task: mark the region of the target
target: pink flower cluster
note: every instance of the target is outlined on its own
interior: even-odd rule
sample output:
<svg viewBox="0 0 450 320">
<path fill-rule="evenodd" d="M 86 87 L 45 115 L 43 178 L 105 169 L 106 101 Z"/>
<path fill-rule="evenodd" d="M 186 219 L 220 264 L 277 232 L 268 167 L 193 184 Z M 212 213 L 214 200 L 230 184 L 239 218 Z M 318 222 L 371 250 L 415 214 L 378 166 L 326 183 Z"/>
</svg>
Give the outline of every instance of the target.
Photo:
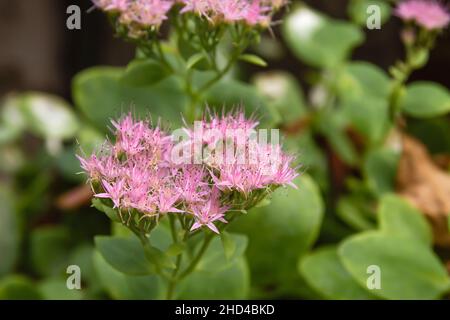
<svg viewBox="0 0 450 320">
<path fill-rule="evenodd" d="M 406 0 L 399 4 L 396 9 L 396 15 L 406 21 L 413 21 L 418 25 L 428 30 L 445 29 L 450 22 L 450 14 L 447 8 L 439 2 L 435 0 Z"/>
<path fill-rule="evenodd" d="M 111 12 L 119 14 L 120 23 L 131 25 L 129 24 L 136 24 L 142 27 L 158 27 L 167 19 L 167 15 L 173 6 L 175 2 L 174 0 L 93 0 L 95 5 L 104 11 Z"/>
<path fill-rule="evenodd" d="M 113 207 L 123 213 L 135 210 L 143 217 L 149 218 L 169 213 L 186 214 L 194 218 L 191 231 L 205 226 L 218 233 L 218 229 L 214 223 L 218 221 L 226 223 L 225 214 L 239 205 L 231 201 L 233 193 L 239 194 L 241 199 L 248 199 L 250 203 L 261 200 L 260 195 L 267 195 L 267 189 L 289 184 L 295 186 L 291 181 L 298 175 L 296 169 L 292 167 L 293 157 L 284 154 L 279 146 L 261 146 L 258 150 L 263 152 L 257 156 L 262 159 L 268 158 L 266 152 L 273 148 L 277 150 L 282 157 L 275 170 L 264 172 L 265 163 L 261 161 L 251 164 L 223 163 L 217 167 L 206 162 L 198 164 L 176 164 L 172 160 L 175 143 L 173 137 L 161 130 L 159 126 L 151 127 L 150 121 L 135 121 L 130 114 L 117 122 L 113 122 L 115 142 L 106 141 L 99 152 L 88 157 L 78 157 L 82 168 L 87 172 L 97 198 L 111 199 Z M 204 122 L 205 127 L 221 130 L 226 130 L 232 127 L 242 129 L 255 127 L 257 123 L 244 117 L 243 113 L 239 112 L 219 117 L 215 115 L 210 117 L 209 122 Z M 192 143 L 194 139 L 188 138 L 188 143 Z M 183 129 L 189 132 L 192 129 Z"/>
<path fill-rule="evenodd" d="M 220 22 L 230 23 L 243 22 L 251 26 L 255 26 L 257 25 L 267 27 L 270 25 L 272 13 L 282 7 L 288 1 L 282 0 L 178 0 L 185 5 L 181 12 L 183 13 L 188 12 L 192 12 L 201 16 L 215 23 Z"/>
<path fill-rule="evenodd" d="M 177 4 L 181 4 L 181 9 L 180 13 L 194 13 L 209 20 L 213 23 L 230 23 L 243 22 L 249 25 L 254 26 L 258 25 L 268 27 L 271 21 L 271 17 L 274 12 L 286 4 L 287 0 L 93 0 L 95 5 L 104 11 L 118 13 L 120 21 L 125 24 L 135 24 L 146 27 L 159 26 L 167 19 L 168 12 Z"/>
</svg>

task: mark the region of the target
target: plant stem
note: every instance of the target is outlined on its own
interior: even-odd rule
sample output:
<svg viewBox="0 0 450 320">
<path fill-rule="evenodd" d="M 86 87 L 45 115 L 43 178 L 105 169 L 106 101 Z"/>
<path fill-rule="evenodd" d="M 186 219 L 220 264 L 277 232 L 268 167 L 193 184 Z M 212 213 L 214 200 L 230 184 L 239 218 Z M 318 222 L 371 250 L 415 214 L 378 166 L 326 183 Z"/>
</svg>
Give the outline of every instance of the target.
<svg viewBox="0 0 450 320">
<path fill-rule="evenodd" d="M 210 233 L 209 234 L 205 234 L 205 236 L 203 244 L 199 251 L 195 257 L 191 262 L 184 272 L 180 275 L 178 279 L 181 280 L 183 279 L 191 273 L 195 269 L 203 255 L 205 253 L 209 246 L 214 235 Z"/>
</svg>

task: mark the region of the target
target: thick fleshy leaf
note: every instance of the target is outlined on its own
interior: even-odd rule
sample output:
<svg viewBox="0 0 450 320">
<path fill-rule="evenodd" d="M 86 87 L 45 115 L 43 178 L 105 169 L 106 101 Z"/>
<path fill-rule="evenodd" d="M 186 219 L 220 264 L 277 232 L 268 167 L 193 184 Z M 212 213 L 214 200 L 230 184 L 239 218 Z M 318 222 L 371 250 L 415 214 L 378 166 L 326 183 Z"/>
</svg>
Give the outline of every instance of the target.
<svg viewBox="0 0 450 320">
<path fill-rule="evenodd" d="M 156 271 L 156 266 L 149 261 L 146 257 L 146 255 L 142 245 L 136 237 L 123 238 L 119 237 L 97 236 L 95 239 L 96 247 L 105 260 L 113 267 L 117 270 L 125 274 L 130 275 L 139 276 L 151 274 Z"/>
<path fill-rule="evenodd" d="M 256 55 L 252 54 L 244 54 L 239 57 L 240 60 L 262 67 L 266 67 L 267 66 L 267 62 L 265 61 L 260 57 Z"/>
<path fill-rule="evenodd" d="M 0 184 L 0 204 L 1 202 L 0 211 L 0 250 L 1 254 L 0 265 L 0 276 L 4 275 L 12 270 L 18 257 L 19 243 L 19 226 L 16 212 L 14 208 L 14 201 L 15 203 L 13 192 L 6 185 Z"/>
<path fill-rule="evenodd" d="M 368 20 L 375 12 L 380 14 L 380 26 L 390 19 L 391 13 L 391 7 L 387 1 L 377 0 L 351 0 L 348 8 L 348 12 L 353 21 L 359 25 L 366 27 Z M 374 11 L 373 8 L 376 8 L 377 11 Z"/>
<path fill-rule="evenodd" d="M 92 198 L 92 206 L 96 208 L 98 210 L 106 214 L 111 221 L 116 222 L 121 222 L 121 219 L 119 214 L 117 210 L 113 209 L 109 206 L 105 204 L 102 200 L 98 198 L 94 198 L 93 200 Z"/>
<path fill-rule="evenodd" d="M 368 232 L 346 239 L 339 248 L 338 253 L 344 266 L 348 271 L 362 286 L 366 286 L 371 275 L 368 271 L 369 266 L 377 266 L 380 271 L 380 288 L 371 290 L 373 294 L 386 299 L 437 299 L 450 288 L 450 280 L 446 270 L 432 250 L 426 245 L 418 241 L 413 241 L 406 237 L 388 235 L 381 232 Z"/>
<path fill-rule="evenodd" d="M 183 93 L 179 84 L 175 78 L 170 77 L 152 86 L 136 88 L 126 86 L 120 83 L 120 79 L 123 74 L 123 69 L 110 67 L 97 67 L 83 71 L 76 76 L 73 83 L 73 96 L 76 106 L 81 110 L 85 117 L 93 123 L 100 130 L 105 130 L 110 124 L 111 119 L 120 116 L 123 112 L 127 112 L 131 110 L 138 116 L 146 116 L 151 115 L 154 120 L 160 117 L 165 121 L 170 121 L 171 125 L 175 126 L 181 123 L 180 117 L 187 100 Z"/>
<path fill-rule="evenodd" d="M 23 276 L 19 275 L 9 275 L 8 277 L 4 278 L 0 281 L 0 300 L 39 300 L 43 298 L 40 292 L 37 288 L 35 284 L 29 279 Z"/>
<path fill-rule="evenodd" d="M 266 98 L 268 111 L 275 124 L 281 123 L 287 125 L 298 120 L 307 113 L 306 105 L 304 100 L 304 96 L 299 83 L 292 75 L 282 71 L 270 71 L 272 72 L 258 74 L 254 77 L 253 82 L 260 94 Z"/>
<path fill-rule="evenodd" d="M 247 234 L 249 239 L 249 245 L 247 251 L 247 255 L 252 273 L 253 284 L 260 287 L 270 287 L 281 293 L 291 294 L 296 292 L 299 287 L 299 277 L 296 268 L 299 257 L 307 251 L 317 238 L 321 224 L 324 208 L 319 189 L 309 176 L 304 175 L 294 180 L 299 189 L 288 188 L 276 190 L 272 197 L 270 205 L 252 210 L 247 214 L 239 218 L 239 222 L 230 227 L 236 231 Z"/>
<path fill-rule="evenodd" d="M 58 226 L 54 227 L 42 227 L 33 231 L 31 235 L 31 262 L 35 269 L 40 275 L 47 276 L 52 276 L 65 274 L 68 264 L 68 260 L 70 252 L 70 237 L 69 230 L 63 226 Z"/>
<path fill-rule="evenodd" d="M 145 300 L 162 299 L 163 284 L 159 277 L 155 275 L 139 276 L 133 276 L 127 275 L 118 271 L 109 264 L 97 250 L 94 255 L 94 266 L 97 274 L 98 280 L 112 298 L 122 300 L 128 299 Z"/>
<path fill-rule="evenodd" d="M 347 65 L 340 78 L 338 87 L 340 103 L 346 117 L 351 123 L 353 127 L 374 143 L 384 138 L 386 131 L 389 127 L 388 96 L 390 92 L 390 81 L 385 72 L 374 65 L 364 62 L 354 62 Z"/>
<path fill-rule="evenodd" d="M 23 95 L 22 109 L 27 123 L 27 128 L 29 128 L 35 133 L 45 138 L 52 139 L 68 139 L 74 137 L 79 127 L 79 122 L 70 105 L 59 97 L 41 93 L 36 93 L 30 92 Z"/>
<path fill-rule="evenodd" d="M 345 222 L 350 226 L 355 229 L 361 231 L 374 229 L 375 227 L 374 219 L 370 219 L 369 212 L 365 206 L 368 204 L 362 202 L 362 200 L 356 197 L 347 196 L 340 198 L 337 207 L 337 215 Z"/>
<path fill-rule="evenodd" d="M 47 279 L 41 282 L 38 287 L 42 295 L 43 299 L 48 300 L 80 300 L 83 298 L 83 294 L 82 290 L 76 290 L 78 289 L 71 290 L 67 288 L 66 279 L 61 279 L 55 278 L 53 279 Z"/>
<path fill-rule="evenodd" d="M 385 195 L 381 200 L 380 208 L 378 213 L 379 217 L 380 229 L 388 234 L 398 236 L 406 237 L 412 240 L 417 240 L 421 241 L 425 244 L 432 245 L 432 235 L 430 227 L 423 214 L 403 199 L 398 196 L 392 195 Z"/>
<path fill-rule="evenodd" d="M 243 256 L 247 247 L 248 241 L 247 236 L 239 234 L 228 234 L 226 242 L 228 247 L 232 242 L 233 249 L 231 253 L 229 248 L 224 250 L 223 240 L 220 239 L 220 237 L 215 237 L 212 241 L 208 249 L 203 257 L 197 265 L 196 270 L 209 273 L 214 273 L 219 272 L 223 269 L 227 268 L 231 265 L 236 262 L 236 260 Z"/>
<path fill-rule="evenodd" d="M 415 82 L 407 87 L 406 96 L 402 102 L 402 110 L 407 114 L 414 117 L 422 118 L 426 118 L 444 115 L 450 112 L 450 94 L 447 88 L 439 84 L 431 82 L 422 81 L 418 82 Z"/>
<path fill-rule="evenodd" d="M 286 41 L 291 50 L 303 61 L 316 67 L 321 67 L 330 68 L 340 64 L 347 58 L 352 50 L 363 41 L 364 35 L 356 26 L 350 23 L 329 18 L 315 11 L 304 6 L 299 6 L 293 10 L 286 19 L 283 30 L 283 34 Z"/>
<path fill-rule="evenodd" d="M 307 282 L 319 293 L 325 298 L 329 299 L 356 300 L 354 299 L 364 300 L 375 299 L 375 297 L 371 294 L 358 283 L 352 277 L 345 269 L 340 262 L 337 252 L 337 248 L 333 247 L 322 248 L 304 257 L 300 262 L 299 268 L 301 273 Z"/>
<path fill-rule="evenodd" d="M 235 260 L 232 264 L 228 264 L 225 268 L 221 268 L 219 272 L 196 271 L 180 283 L 176 295 L 177 299 L 186 299 L 190 300 L 201 299 L 244 299 L 248 298 L 250 283 L 250 274 L 247 263 L 244 257 L 241 257 Z"/>
<path fill-rule="evenodd" d="M 369 152 L 366 158 L 363 169 L 367 185 L 376 195 L 380 196 L 386 193 L 394 192 L 395 186 L 395 176 L 397 171 L 397 167 L 400 156 L 399 152 L 387 149 L 379 149 L 377 150 L 373 150 Z"/>
<path fill-rule="evenodd" d="M 266 103 L 264 99 L 253 86 L 238 80 L 228 79 L 224 79 L 210 88 L 205 94 L 205 98 L 209 106 L 218 110 L 222 110 L 224 107 L 228 109 L 244 107 L 247 115 L 250 115 L 256 111 L 262 111 L 258 113 L 264 112 L 264 108 Z"/>
<path fill-rule="evenodd" d="M 159 63 L 151 59 L 136 59 L 129 64 L 121 78 L 121 84 L 128 86 L 135 87 L 147 87 L 155 84 L 159 82 L 169 76 L 170 72 Z"/>
</svg>

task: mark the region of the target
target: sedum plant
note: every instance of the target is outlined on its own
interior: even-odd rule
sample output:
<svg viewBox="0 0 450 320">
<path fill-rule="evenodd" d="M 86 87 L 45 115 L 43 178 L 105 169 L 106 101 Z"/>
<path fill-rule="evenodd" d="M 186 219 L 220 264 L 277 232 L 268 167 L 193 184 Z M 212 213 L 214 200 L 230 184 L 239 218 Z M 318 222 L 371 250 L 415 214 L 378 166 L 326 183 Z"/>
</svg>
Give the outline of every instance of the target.
<svg viewBox="0 0 450 320">
<path fill-rule="evenodd" d="M 237 241 L 224 230 L 228 223 L 242 215 L 252 208 L 267 202 L 272 193 L 279 187 L 288 185 L 297 188 L 293 181 L 298 176 L 293 157 L 282 150 L 279 142 L 270 143 L 256 131 L 259 123 L 254 117 L 246 117 L 244 106 L 237 111 L 224 111 L 220 114 L 213 111 L 200 111 L 200 106 L 208 102 L 204 95 L 225 76 L 240 59 L 259 64 L 265 64 L 259 57 L 243 53 L 247 47 L 257 41 L 261 31 L 270 27 L 273 14 L 285 5 L 285 1 L 202 1 L 137 0 L 133 1 L 95 1 L 96 5 L 106 13 L 119 36 L 137 45 L 139 58 L 125 73 L 123 82 L 134 85 L 140 75 L 146 85 L 171 77 L 177 80 L 187 101 L 182 110 L 186 120 L 175 122 L 186 124 L 171 134 L 160 121 L 155 125 L 149 120 L 140 120 L 129 114 L 113 122 L 113 138 L 109 140 L 93 155 L 79 157 L 83 169 L 87 172 L 94 195 L 93 205 L 108 215 L 113 221 L 121 223 L 140 240 L 141 247 L 136 249 L 142 259 L 138 265 L 132 266 L 136 258 L 131 255 L 122 261 L 120 256 L 130 254 L 126 250 L 127 245 L 117 246 L 114 238 L 97 238 L 96 244 L 103 258 L 117 270 L 127 274 L 137 275 L 156 274 L 167 299 L 181 296 L 179 285 L 198 270 L 217 234 L 221 236 L 226 260 L 232 259 L 237 249 Z M 172 243 L 165 247 L 155 239 L 158 228 L 170 231 Z M 164 41 L 161 35 L 165 23 L 170 28 L 168 41 Z M 190 124 L 202 114 L 201 120 Z M 212 253 L 223 249 L 213 248 Z M 177 143 L 176 138 L 184 138 Z"/>
</svg>

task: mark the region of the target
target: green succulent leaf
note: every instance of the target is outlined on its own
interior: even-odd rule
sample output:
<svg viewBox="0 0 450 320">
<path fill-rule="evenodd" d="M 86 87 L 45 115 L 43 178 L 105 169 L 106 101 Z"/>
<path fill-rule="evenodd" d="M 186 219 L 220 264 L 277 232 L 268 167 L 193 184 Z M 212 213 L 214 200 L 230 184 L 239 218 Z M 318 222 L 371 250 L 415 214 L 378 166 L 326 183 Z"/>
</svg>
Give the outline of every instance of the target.
<svg viewBox="0 0 450 320">
<path fill-rule="evenodd" d="M 256 55 L 252 54 L 244 54 L 240 56 L 239 55 L 239 59 L 246 62 L 262 67 L 267 67 L 267 62 L 265 61 L 260 57 Z"/>
<path fill-rule="evenodd" d="M 136 59 L 129 64 L 126 69 L 120 80 L 123 85 L 134 87 L 147 87 L 155 84 L 161 81 L 169 76 L 171 73 L 158 62 L 151 59 Z"/>
<path fill-rule="evenodd" d="M 339 247 L 338 254 L 346 270 L 357 280 L 360 285 L 365 286 L 370 279 L 369 266 L 377 266 L 380 273 L 380 288 L 371 290 L 373 294 L 386 299 L 437 299 L 450 288 L 450 280 L 446 270 L 429 246 L 418 241 L 412 241 L 407 237 L 390 235 L 380 232 L 368 232 L 352 237 L 344 241 Z"/>
<path fill-rule="evenodd" d="M 1 254 L 0 265 L 0 276 L 9 273 L 13 268 L 17 260 L 19 251 L 19 222 L 17 218 L 17 214 L 14 207 L 15 201 L 13 193 L 7 185 L 0 184 L 0 201 L 1 205 L 0 210 L 0 250 Z"/>
<path fill-rule="evenodd" d="M 360 25 L 365 27 L 367 25 L 367 21 L 371 14 L 373 14 L 373 10 L 368 10 L 374 7 L 379 10 L 380 16 L 380 20 L 381 24 L 386 23 L 389 19 L 391 15 L 391 7 L 387 1 L 377 0 L 351 0 L 348 9 L 348 14 L 356 24 Z"/>
<path fill-rule="evenodd" d="M 421 118 L 426 118 L 444 115 L 450 112 L 450 93 L 443 85 L 431 82 L 421 81 L 419 82 L 415 82 L 407 86 L 406 96 L 403 100 L 401 106 L 403 111 L 410 116 Z"/>
<path fill-rule="evenodd" d="M 379 217 L 380 229 L 387 234 L 392 235 L 410 238 L 412 240 L 418 240 L 431 247 L 432 241 L 432 233 L 430 227 L 423 214 L 403 199 L 395 195 L 386 195 L 381 198 L 380 208 L 378 213 Z"/>
<path fill-rule="evenodd" d="M 262 208 L 254 208 L 247 215 L 239 217 L 239 222 L 230 227 L 236 231 L 248 235 L 249 243 L 247 254 L 254 283 L 257 287 L 263 288 L 270 286 L 280 294 L 296 294 L 300 287 L 300 280 L 296 268 L 299 257 L 307 252 L 317 238 L 323 217 L 324 205 L 318 188 L 314 181 L 306 174 L 294 180 L 299 189 L 289 188 L 276 190 L 272 196 L 271 204 Z"/>
<path fill-rule="evenodd" d="M 156 254 L 154 251 L 146 252 L 139 240 L 135 237 L 124 238 L 120 237 L 102 236 L 96 236 L 95 241 L 96 247 L 98 251 L 103 257 L 112 267 L 121 272 L 128 275 L 139 276 L 151 274 L 157 272 L 157 267 L 155 263 L 150 263 L 149 259 L 150 253 L 154 253 L 155 260 L 156 262 Z"/>
<path fill-rule="evenodd" d="M 0 280 L 0 300 L 39 300 L 43 298 L 41 293 L 33 282 L 33 281 L 24 276 L 20 275 L 16 275 L 12 274 Z"/>
<path fill-rule="evenodd" d="M 322 248 L 306 256 L 300 261 L 299 268 L 302 275 L 309 284 L 326 299 L 353 300 L 366 300 L 377 299 L 374 295 L 370 294 L 368 290 L 363 287 L 357 282 L 353 278 L 342 265 L 338 256 L 336 247 Z"/>
<path fill-rule="evenodd" d="M 93 258 L 93 262 L 97 277 L 102 286 L 112 298 L 122 300 L 128 299 L 131 300 L 146 300 L 163 299 L 164 285 L 159 277 L 155 275 L 137 276 L 128 275 L 118 271 L 109 264 L 98 251 L 96 251 Z"/>
<path fill-rule="evenodd" d="M 283 35 L 290 49 L 303 61 L 313 66 L 318 67 L 332 68 L 342 63 L 349 55 L 353 49 L 363 41 L 364 36 L 361 30 L 357 27 L 350 23 L 329 18 L 305 6 L 297 6 L 288 16 L 284 24 Z"/>
<path fill-rule="evenodd" d="M 77 107 L 89 121 L 102 131 L 110 125 L 111 118 L 118 117 L 124 112 L 131 110 L 137 116 L 145 117 L 151 114 L 154 119 L 161 117 L 163 121 L 168 121 L 175 126 L 181 123 L 180 117 L 187 100 L 177 80 L 173 77 L 169 77 L 152 86 L 142 87 L 132 87 L 122 84 L 120 80 L 123 75 L 124 70 L 120 68 L 106 67 L 95 67 L 81 72 L 74 78 L 73 85 L 73 98 Z"/>
</svg>

